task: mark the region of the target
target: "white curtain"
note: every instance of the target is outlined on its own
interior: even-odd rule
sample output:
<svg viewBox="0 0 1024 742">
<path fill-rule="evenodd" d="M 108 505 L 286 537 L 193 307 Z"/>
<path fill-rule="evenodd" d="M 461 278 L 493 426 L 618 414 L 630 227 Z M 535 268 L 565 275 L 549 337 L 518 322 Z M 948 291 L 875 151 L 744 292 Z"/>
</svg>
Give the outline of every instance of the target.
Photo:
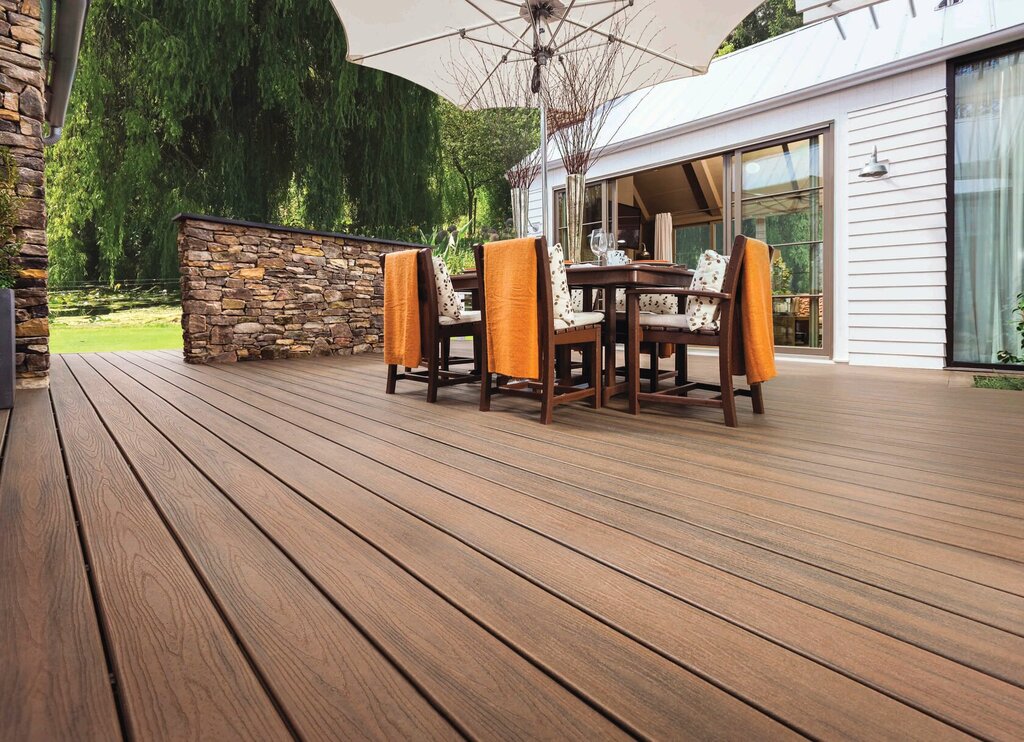
<svg viewBox="0 0 1024 742">
<path fill-rule="evenodd" d="M 1024 291 L 1024 52 L 1015 52 L 991 59 L 963 65 L 956 70 L 956 110 L 954 152 L 955 199 L 954 214 L 954 361 L 970 363 L 997 363 L 996 354 L 1001 350 L 1019 353 L 1020 341 L 1012 314 L 1018 292 Z"/>
<path fill-rule="evenodd" d="M 655 219 L 655 236 L 654 259 L 659 260 L 674 261 L 674 246 L 672 216 L 668 213 L 657 213 Z"/>
</svg>

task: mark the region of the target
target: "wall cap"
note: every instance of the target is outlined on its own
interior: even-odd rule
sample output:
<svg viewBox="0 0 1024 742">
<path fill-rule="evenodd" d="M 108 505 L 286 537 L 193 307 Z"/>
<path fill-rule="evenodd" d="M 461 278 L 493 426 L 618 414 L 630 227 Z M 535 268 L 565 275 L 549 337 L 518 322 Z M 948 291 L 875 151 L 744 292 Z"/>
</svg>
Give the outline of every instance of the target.
<svg viewBox="0 0 1024 742">
<path fill-rule="evenodd" d="M 405 242 L 387 239 L 342 233 L 319 231 L 282 225 L 253 222 L 209 215 L 182 212 L 174 216 L 171 220 L 172 222 L 195 221 L 203 221 L 220 224 L 314 236 L 327 237 L 336 239 L 349 240 L 399 246 L 420 249 L 431 246 L 422 244 Z"/>
</svg>

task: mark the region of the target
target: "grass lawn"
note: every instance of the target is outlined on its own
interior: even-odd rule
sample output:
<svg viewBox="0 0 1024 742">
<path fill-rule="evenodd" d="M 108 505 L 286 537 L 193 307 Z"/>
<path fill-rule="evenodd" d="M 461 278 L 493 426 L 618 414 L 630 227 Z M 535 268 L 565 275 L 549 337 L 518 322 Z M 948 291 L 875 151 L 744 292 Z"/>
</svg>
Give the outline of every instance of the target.
<svg viewBox="0 0 1024 742">
<path fill-rule="evenodd" d="M 51 323 L 51 353 L 70 353 L 115 351 L 179 349 L 183 346 L 179 307 L 153 307 L 143 309 L 131 309 L 93 317 L 79 316 L 54 318 Z"/>
<path fill-rule="evenodd" d="M 983 388 L 1009 390 L 1024 391 L 1024 376 L 1012 376 L 1005 375 L 1001 376 L 974 376 L 974 386 L 978 388 Z"/>
</svg>

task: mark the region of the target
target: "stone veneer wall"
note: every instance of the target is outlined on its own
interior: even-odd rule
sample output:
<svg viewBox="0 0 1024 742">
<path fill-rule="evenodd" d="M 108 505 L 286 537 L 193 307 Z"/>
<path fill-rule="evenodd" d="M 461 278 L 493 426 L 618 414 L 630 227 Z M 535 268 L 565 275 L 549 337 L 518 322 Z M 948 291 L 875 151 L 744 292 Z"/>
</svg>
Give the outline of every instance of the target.
<svg viewBox="0 0 1024 742">
<path fill-rule="evenodd" d="M 355 353 L 382 350 L 383 310 L 383 286 L 378 258 L 386 252 L 420 246 L 331 233 L 323 233 L 186 214 L 175 217 L 179 224 L 178 243 L 182 288 L 184 355 L 186 362 L 201 363 Z"/>
<path fill-rule="evenodd" d="M 48 267 L 44 196 L 42 126 L 44 115 L 43 78 L 41 67 L 41 33 L 39 0 L 0 0 L 0 139 L 0 146 L 8 147 L 18 167 L 19 177 L 17 192 L 21 199 L 16 237 L 21 242 L 19 259 L 21 270 L 15 288 L 16 330 L 16 364 L 19 387 L 46 386 L 49 366 L 47 283 Z"/>
</svg>

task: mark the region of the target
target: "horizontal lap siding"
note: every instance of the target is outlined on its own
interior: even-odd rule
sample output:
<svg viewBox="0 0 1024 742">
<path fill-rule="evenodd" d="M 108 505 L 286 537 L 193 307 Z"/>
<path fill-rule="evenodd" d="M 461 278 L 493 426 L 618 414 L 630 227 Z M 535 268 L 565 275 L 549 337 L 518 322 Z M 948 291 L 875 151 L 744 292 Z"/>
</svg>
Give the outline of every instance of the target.
<svg viewBox="0 0 1024 742">
<path fill-rule="evenodd" d="M 852 364 L 942 368 L 945 355 L 946 238 L 945 91 L 941 90 L 850 113 L 847 175 L 849 338 L 849 357 Z M 880 160 L 889 161 L 890 176 L 876 180 L 861 179 L 857 175 L 876 145 Z"/>
</svg>

